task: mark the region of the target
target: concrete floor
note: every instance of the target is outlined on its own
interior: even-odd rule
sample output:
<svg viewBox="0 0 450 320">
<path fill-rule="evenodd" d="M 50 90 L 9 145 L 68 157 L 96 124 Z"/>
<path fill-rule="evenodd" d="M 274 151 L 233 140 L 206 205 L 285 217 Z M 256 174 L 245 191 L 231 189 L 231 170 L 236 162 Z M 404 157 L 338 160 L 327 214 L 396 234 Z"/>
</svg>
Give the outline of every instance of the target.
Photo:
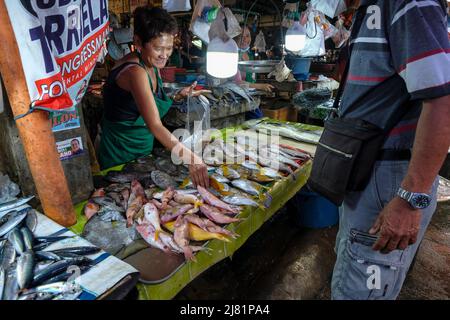
<svg viewBox="0 0 450 320">
<path fill-rule="evenodd" d="M 290 300 L 311 299 L 328 300 L 330 296 L 330 280 L 335 259 L 333 248 L 337 227 L 318 230 L 296 228 L 291 214 L 284 209 L 276 215 L 248 240 L 248 241 L 231 259 L 227 259 L 215 265 L 196 279 L 179 294 L 175 299 L 269 299 Z M 450 203 L 444 203 L 439 205 L 431 224 L 420 247 L 415 263 L 406 280 L 399 299 L 450 299 Z"/>
</svg>

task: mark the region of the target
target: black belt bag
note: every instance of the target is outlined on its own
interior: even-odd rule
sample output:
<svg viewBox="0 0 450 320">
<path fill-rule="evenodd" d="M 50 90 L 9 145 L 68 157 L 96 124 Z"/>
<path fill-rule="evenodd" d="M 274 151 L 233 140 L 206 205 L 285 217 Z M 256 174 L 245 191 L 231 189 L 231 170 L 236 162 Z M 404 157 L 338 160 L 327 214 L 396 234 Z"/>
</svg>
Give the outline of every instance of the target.
<svg viewBox="0 0 450 320">
<path fill-rule="evenodd" d="M 357 119 L 337 118 L 327 120 L 325 124 L 325 129 L 319 142 L 314 159 L 311 175 L 309 179 L 308 184 L 313 190 L 321 194 L 337 205 L 341 205 L 347 192 L 364 190 L 371 176 L 372 170 L 385 139 L 386 135 L 385 131 L 378 127 L 363 120 Z"/>
</svg>

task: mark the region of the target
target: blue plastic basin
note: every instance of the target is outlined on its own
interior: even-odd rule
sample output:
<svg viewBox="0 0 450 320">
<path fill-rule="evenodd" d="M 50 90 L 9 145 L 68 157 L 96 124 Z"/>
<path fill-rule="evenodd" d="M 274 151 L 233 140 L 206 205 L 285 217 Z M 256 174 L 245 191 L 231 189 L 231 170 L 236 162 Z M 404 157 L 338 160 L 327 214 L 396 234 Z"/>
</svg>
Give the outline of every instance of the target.
<svg viewBox="0 0 450 320">
<path fill-rule="evenodd" d="M 306 189 L 303 189 L 291 199 L 288 206 L 289 211 L 293 211 L 297 225 L 310 228 L 326 228 L 337 224 L 339 220 L 339 214 L 338 207 L 323 197 L 316 193 L 310 191 Z"/>
</svg>

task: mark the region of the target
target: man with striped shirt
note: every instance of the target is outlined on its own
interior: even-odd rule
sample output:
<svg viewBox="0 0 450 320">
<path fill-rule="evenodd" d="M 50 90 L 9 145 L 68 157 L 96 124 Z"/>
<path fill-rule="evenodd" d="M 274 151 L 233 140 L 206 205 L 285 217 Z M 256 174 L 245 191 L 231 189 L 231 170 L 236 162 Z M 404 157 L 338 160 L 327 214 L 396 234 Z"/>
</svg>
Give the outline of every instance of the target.
<svg viewBox="0 0 450 320">
<path fill-rule="evenodd" d="M 352 47 L 349 70 L 339 112 L 341 117 L 362 119 L 382 127 L 393 114 L 403 112 L 404 116 L 390 133 L 380 153 L 372 173 L 371 179 L 364 191 L 348 193 L 341 208 L 339 231 L 336 242 L 337 261 L 334 270 L 332 284 L 332 299 L 396 299 L 400 291 L 409 268 L 436 207 L 437 176 L 450 147 L 450 47 L 447 31 L 446 0 L 398 0 L 394 1 L 378 0 L 361 0 L 359 5 L 364 6 L 364 18 L 360 29 L 351 40 Z M 354 238 L 370 239 L 367 232 L 378 237 L 374 245 Z M 347 7 L 355 5 L 355 1 L 346 0 Z"/>
</svg>

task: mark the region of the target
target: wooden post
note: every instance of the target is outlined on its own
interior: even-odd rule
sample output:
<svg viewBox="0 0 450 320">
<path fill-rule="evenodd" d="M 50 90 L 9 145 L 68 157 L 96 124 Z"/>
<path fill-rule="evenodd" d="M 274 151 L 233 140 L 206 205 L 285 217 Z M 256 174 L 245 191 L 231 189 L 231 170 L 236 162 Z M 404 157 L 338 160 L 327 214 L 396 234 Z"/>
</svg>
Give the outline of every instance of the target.
<svg viewBox="0 0 450 320">
<path fill-rule="evenodd" d="M 41 111 L 36 111 L 17 121 L 16 123 L 38 194 L 45 214 L 50 218 L 60 224 L 67 227 L 76 224 L 76 218 L 68 186 L 56 146 L 47 112 Z M 0 0 L 0 70 L 14 116 L 25 114 L 29 110 L 30 99 L 19 51 L 4 0 Z"/>
</svg>

